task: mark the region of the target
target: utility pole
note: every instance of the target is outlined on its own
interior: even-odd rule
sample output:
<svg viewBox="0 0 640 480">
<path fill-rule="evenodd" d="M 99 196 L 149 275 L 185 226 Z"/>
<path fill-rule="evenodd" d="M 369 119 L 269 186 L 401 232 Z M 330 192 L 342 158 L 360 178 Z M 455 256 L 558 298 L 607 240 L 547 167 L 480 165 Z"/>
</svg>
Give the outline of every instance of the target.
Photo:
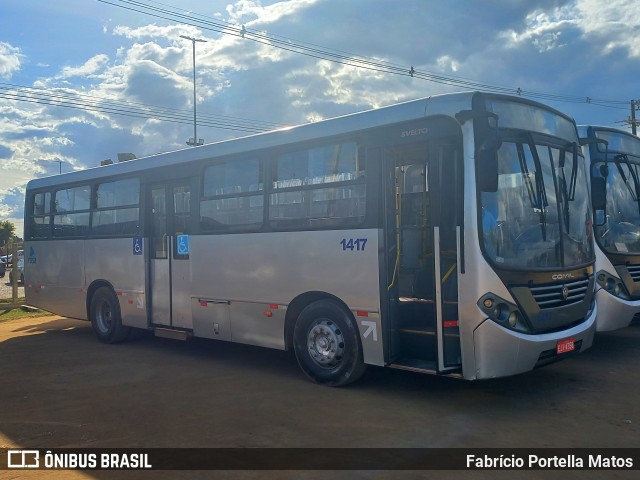
<svg viewBox="0 0 640 480">
<path fill-rule="evenodd" d="M 206 40 L 200 39 L 195 38 L 184 35 L 180 35 L 180 38 L 186 39 L 192 41 L 193 55 L 193 118 L 194 134 L 193 138 L 190 138 L 186 145 L 193 146 L 198 146 L 204 143 L 203 139 L 198 139 L 197 134 L 197 128 L 196 105 L 196 67 L 195 44 L 197 42 L 206 42 Z"/>
<path fill-rule="evenodd" d="M 638 107 L 638 102 L 634 100 L 631 100 L 631 115 L 629 119 L 632 129 L 632 134 L 635 135 L 637 134 L 637 126 L 638 122 L 636 120 L 635 112 Z"/>
</svg>

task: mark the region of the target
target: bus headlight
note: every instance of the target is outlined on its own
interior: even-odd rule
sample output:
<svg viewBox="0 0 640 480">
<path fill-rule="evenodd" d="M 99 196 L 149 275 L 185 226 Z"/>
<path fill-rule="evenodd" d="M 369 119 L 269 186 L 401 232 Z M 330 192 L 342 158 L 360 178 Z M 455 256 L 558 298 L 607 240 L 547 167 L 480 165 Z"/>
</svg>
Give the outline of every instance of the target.
<svg viewBox="0 0 640 480">
<path fill-rule="evenodd" d="M 492 293 L 487 293 L 480 298 L 477 303 L 478 307 L 492 320 L 504 327 L 513 330 L 525 333 L 529 333 L 530 329 L 524 317 L 516 305 Z"/>
<path fill-rule="evenodd" d="M 519 318 L 519 314 L 517 311 L 513 311 L 509 314 L 508 321 L 509 325 L 513 328 L 517 326 Z"/>
<path fill-rule="evenodd" d="M 600 270 L 596 276 L 596 281 L 599 286 L 614 296 L 629 301 L 630 297 L 622 281 L 618 277 L 614 276 L 603 270 Z"/>
</svg>

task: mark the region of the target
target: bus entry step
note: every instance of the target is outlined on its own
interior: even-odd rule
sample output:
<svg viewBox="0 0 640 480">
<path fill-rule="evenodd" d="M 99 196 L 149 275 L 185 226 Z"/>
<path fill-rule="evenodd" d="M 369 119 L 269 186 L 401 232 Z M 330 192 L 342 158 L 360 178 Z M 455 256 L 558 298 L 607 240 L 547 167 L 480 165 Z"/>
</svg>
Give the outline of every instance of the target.
<svg viewBox="0 0 640 480">
<path fill-rule="evenodd" d="M 161 328 L 155 327 L 154 332 L 155 336 L 159 337 L 172 339 L 177 340 L 185 341 L 191 336 L 188 331 L 181 330 L 177 330 L 166 328 Z"/>
</svg>

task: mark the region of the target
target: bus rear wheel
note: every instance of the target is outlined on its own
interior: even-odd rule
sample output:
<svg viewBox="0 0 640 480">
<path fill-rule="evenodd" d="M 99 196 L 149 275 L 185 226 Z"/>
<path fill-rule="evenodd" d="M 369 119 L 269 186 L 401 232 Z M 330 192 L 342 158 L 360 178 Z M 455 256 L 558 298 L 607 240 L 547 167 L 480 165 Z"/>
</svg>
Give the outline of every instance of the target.
<svg viewBox="0 0 640 480">
<path fill-rule="evenodd" d="M 127 337 L 130 329 L 122 325 L 119 303 L 117 297 L 112 289 L 108 287 L 101 287 L 97 289 L 92 298 L 90 306 L 90 318 L 93 329 L 97 336 L 102 342 L 111 344 L 123 342 Z"/>
<path fill-rule="evenodd" d="M 329 386 L 343 386 L 356 380 L 365 372 L 366 366 L 363 361 L 362 349 L 359 337 L 359 332 L 350 313 L 335 302 L 328 300 L 321 300 L 308 305 L 300 314 L 295 324 L 293 336 L 294 350 L 296 357 L 301 368 L 308 378 L 317 383 Z"/>
</svg>

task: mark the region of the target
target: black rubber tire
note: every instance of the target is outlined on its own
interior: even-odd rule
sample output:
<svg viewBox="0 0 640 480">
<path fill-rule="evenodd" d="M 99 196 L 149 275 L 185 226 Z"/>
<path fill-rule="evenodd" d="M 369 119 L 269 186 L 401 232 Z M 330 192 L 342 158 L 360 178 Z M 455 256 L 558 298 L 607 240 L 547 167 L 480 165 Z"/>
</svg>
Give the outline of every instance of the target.
<svg viewBox="0 0 640 480">
<path fill-rule="evenodd" d="M 91 300 L 90 309 L 90 318 L 94 332 L 100 341 L 110 344 L 119 343 L 125 340 L 129 334 L 130 328 L 122 325 L 120 307 L 116 294 L 110 287 L 101 287 L 96 290 Z"/>
<path fill-rule="evenodd" d="M 364 364 L 359 332 L 351 313 L 336 302 L 329 300 L 319 300 L 308 305 L 300 314 L 294 326 L 293 338 L 294 350 L 299 366 L 308 378 L 316 383 L 328 386 L 342 386 L 355 381 L 366 371 L 366 364 Z"/>
</svg>

